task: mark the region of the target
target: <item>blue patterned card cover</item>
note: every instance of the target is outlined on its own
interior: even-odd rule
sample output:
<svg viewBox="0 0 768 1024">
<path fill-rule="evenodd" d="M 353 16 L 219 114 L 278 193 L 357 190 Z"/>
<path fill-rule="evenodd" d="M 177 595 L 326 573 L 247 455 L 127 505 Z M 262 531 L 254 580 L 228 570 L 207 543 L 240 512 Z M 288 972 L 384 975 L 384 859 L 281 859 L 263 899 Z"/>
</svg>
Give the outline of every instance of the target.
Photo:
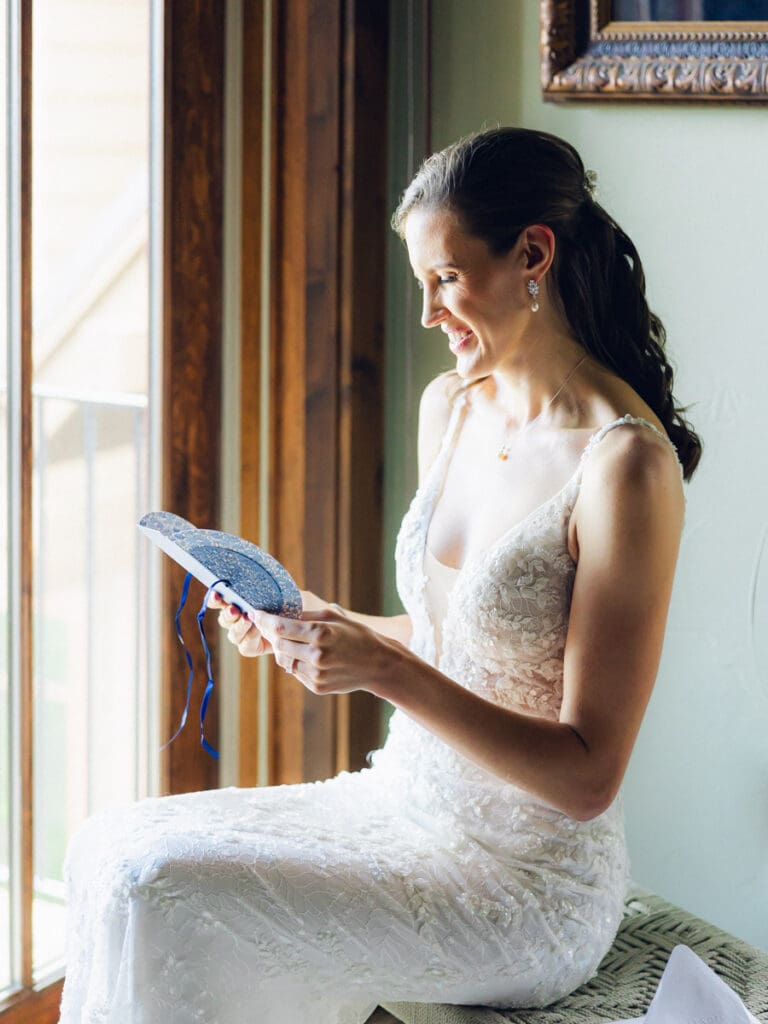
<svg viewBox="0 0 768 1024">
<path fill-rule="evenodd" d="M 217 581 L 223 581 L 215 588 L 226 600 L 246 612 L 260 610 L 297 619 L 303 609 L 299 590 L 288 571 L 273 557 L 257 546 L 239 537 L 215 530 L 199 529 L 181 517 L 169 512 L 155 512 L 144 515 L 137 526 L 145 535 L 208 588 Z"/>
</svg>

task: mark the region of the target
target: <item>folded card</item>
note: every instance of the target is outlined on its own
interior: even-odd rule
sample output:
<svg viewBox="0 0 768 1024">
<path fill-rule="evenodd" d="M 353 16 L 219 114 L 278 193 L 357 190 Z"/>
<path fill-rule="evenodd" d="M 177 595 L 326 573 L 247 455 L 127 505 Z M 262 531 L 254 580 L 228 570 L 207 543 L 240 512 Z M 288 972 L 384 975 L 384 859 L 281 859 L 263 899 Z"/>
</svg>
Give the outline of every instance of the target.
<svg viewBox="0 0 768 1024">
<path fill-rule="evenodd" d="M 273 557 L 257 546 L 237 536 L 214 530 L 200 529 L 176 514 L 161 511 L 144 515 L 137 526 L 146 536 L 208 588 L 214 584 L 225 600 L 246 612 L 260 610 L 297 619 L 302 611 L 302 600 L 298 587 L 287 570 Z"/>
</svg>

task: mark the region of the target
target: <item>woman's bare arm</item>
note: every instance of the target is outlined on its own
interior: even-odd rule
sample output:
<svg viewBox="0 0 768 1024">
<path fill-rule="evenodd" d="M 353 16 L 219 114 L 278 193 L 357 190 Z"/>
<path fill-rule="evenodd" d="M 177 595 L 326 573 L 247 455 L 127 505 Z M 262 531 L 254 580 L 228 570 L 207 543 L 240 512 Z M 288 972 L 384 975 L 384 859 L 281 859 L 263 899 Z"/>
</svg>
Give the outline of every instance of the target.
<svg viewBox="0 0 768 1024">
<path fill-rule="evenodd" d="M 228 639 L 237 646 L 241 656 L 252 657 L 272 653 L 272 647 L 250 620 L 234 605 L 228 605 L 215 593 L 209 598 L 209 606 L 219 610 L 219 624 L 227 631 Z M 340 608 L 344 616 L 371 629 L 384 638 L 396 641 L 404 647 L 408 646 L 412 631 L 411 618 L 406 614 L 395 616 L 381 616 L 367 615 Z M 304 612 L 314 612 L 340 607 L 322 599 L 310 591 L 300 591 Z"/>
<path fill-rule="evenodd" d="M 621 782 L 658 669 L 682 525 L 684 503 L 677 464 L 671 450 L 660 441 L 623 427 L 590 461 L 579 496 L 577 533 L 579 553 L 564 662 L 564 694 L 559 721 L 534 718 L 487 702 L 407 652 L 400 652 L 401 670 L 384 672 L 370 689 L 396 705 L 476 763 L 578 819 L 592 818 L 610 805 Z"/>
<path fill-rule="evenodd" d="M 367 626 L 383 637 L 394 640 L 406 647 L 408 646 L 412 633 L 412 625 L 410 617 L 406 614 L 394 616 L 380 616 L 368 615 L 343 609 L 343 613 L 349 618 Z"/>
<path fill-rule="evenodd" d="M 361 623 L 385 638 L 392 639 L 407 647 L 412 633 L 412 626 L 410 618 L 407 614 L 403 614 L 395 616 L 379 616 L 360 613 L 341 607 L 342 614 L 353 621 Z M 303 607 L 305 611 L 314 611 L 331 608 L 337 608 L 341 606 L 327 602 L 310 591 L 301 591 Z"/>
</svg>

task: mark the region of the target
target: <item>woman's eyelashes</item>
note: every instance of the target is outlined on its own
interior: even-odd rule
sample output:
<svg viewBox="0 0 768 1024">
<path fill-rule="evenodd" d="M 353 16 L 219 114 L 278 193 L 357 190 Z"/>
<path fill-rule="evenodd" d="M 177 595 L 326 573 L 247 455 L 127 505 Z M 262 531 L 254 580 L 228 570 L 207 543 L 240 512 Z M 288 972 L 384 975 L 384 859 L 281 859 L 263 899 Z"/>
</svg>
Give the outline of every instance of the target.
<svg viewBox="0 0 768 1024">
<path fill-rule="evenodd" d="M 454 283 L 458 280 L 458 273 L 454 272 L 447 272 L 436 277 L 436 284 L 439 286 Z M 418 289 L 423 291 L 425 286 L 423 281 L 419 278 L 415 278 L 415 282 Z"/>
</svg>

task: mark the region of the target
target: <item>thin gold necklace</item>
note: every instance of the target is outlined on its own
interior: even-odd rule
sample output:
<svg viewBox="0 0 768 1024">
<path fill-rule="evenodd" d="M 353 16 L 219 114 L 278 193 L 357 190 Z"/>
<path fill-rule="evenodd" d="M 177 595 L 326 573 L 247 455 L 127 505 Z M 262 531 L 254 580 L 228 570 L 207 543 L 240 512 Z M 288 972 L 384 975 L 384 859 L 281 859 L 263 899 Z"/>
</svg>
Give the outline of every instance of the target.
<svg viewBox="0 0 768 1024">
<path fill-rule="evenodd" d="M 526 433 L 535 425 L 554 402 L 574 375 L 582 363 L 586 358 L 586 353 L 578 361 L 564 379 L 556 391 L 543 407 L 538 415 L 531 420 L 522 428 L 517 432 L 516 437 Z M 510 450 L 504 438 L 508 428 L 505 426 L 502 438 L 502 442 L 497 453 L 497 457 L 504 462 L 508 459 Z"/>
</svg>

